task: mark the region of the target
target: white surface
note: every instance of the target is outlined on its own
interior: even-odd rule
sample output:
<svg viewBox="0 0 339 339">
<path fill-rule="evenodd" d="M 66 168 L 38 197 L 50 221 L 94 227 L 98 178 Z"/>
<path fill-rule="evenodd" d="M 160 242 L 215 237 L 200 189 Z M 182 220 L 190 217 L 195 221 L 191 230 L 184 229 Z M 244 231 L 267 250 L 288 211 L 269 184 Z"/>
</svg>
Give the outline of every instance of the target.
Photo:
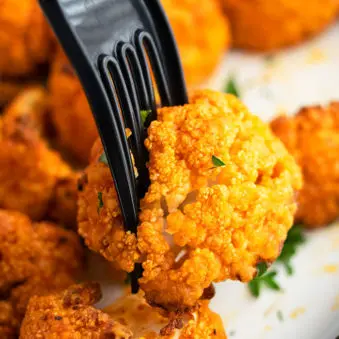
<svg viewBox="0 0 339 339">
<path fill-rule="evenodd" d="M 224 282 L 216 286 L 217 292 L 211 307 L 221 315 L 230 339 L 335 339 L 339 334 L 339 224 L 321 230 L 309 233 L 307 241 L 299 251 L 293 262 L 296 272 L 292 277 L 287 277 L 281 268 L 277 279 L 283 288 L 282 292 L 263 291 L 258 299 L 252 298 L 246 286 L 235 282 Z M 204 86 L 221 90 L 225 87 L 228 78 L 232 73 L 240 90 L 242 100 L 257 114 L 265 120 L 268 120 L 278 113 L 284 112 L 292 114 L 302 105 L 326 103 L 330 100 L 339 99 L 339 24 L 316 39 L 301 46 L 276 54 L 269 62 L 265 56 L 247 55 L 237 52 L 229 53 L 216 72 L 215 76 Z M 117 295 L 117 288 L 106 282 L 104 286 L 105 298 L 101 306 L 110 304 Z M 284 320 L 280 321 L 277 316 L 278 311 L 282 312 Z M 293 318 L 293 313 L 300 314 Z M 335 272 L 328 273 L 329 268 Z M 331 266 L 326 270 L 327 264 Z M 95 268 L 100 271 L 99 266 Z"/>
</svg>

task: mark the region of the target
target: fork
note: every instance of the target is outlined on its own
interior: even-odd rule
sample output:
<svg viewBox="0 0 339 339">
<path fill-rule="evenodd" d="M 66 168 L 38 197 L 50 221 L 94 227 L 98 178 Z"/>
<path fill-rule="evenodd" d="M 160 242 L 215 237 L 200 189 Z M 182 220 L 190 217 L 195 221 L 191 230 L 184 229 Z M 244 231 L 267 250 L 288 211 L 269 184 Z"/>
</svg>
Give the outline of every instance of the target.
<svg viewBox="0 0 339 339">
<path fill-rule="evenodd" d="M 159 0 L 39 0 L 44 13 L 79 77 L 92 110 L 112 175 L 121 207 L 125 230 L 136 233 L 140 200 L 145 194 L 149 185 L 149 177 L 147 167 L 148 154 L 144 146 L 146 134 L 145 128 L 156 118 L 156 108 L 154 82 L 152 82 L 152 73 L 163 106 L 183 105 L 188 101 L 186 88 L 177 47 L 170 26 Z M 132 293 L 138 293 L 138 279 L 141 274 L 141 265 L 137 264 L 131 276 L 131 285 Z M 142 122 L 140 113 L 143 109 L 150 112 L 146 125 Z M 134 157 L 139 176 L 135 178 L 130 151 Z M 130 128 L 132 136 L 127 140 L 124 128 Z"/>
</svg>

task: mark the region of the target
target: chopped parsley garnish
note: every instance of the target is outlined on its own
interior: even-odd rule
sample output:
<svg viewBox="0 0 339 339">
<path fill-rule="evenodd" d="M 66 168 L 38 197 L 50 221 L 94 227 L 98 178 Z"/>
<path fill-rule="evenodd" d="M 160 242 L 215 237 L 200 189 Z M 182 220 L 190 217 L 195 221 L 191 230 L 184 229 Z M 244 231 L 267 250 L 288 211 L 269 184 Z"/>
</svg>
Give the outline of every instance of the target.
<svg viewBox="0 0 339 339">
<path fill-rule="evenodd" d="M 280 288 L 279 284 L 275 280 L 277 273 L 278 272 L 274 271 L 264 272 L 261 276 L 260 273 L 260 269 L 258 266 L 258 276 L 248 283 L 248 286 L 250 291 L 253 296 L 258 297 L 259 297 L 262 287 L 265 286 L 273 290 L 280 290 Z"/>
<path fill-rule="evenodd" d="M 280 322 L 283 322 L 284 320 L 283 314 L 281 310 L 277 311 L 277 317 Z"/>
<path fill-rule="evenodd" d="M 104 203 L 102 197 L 103 193 L 102 195 L 102 192 L 98 192 L 97 196 L 98 198 L 98 206 L 97 210 L 99 215 L 101 209 L 104 207 Z"/>
<path fill-rule="evenodd" d="M 230 77 L 225 87 L 225 88 L 224 92 L 227 93 L 232 94 L 237 97 L 240 97 L 240 93 L 237 85 L 234 78 L 232 77 Z"/>
<path fill-rule="evenodd" d="M 140 113 L 142 122 L 144 125 L 148 117 L 152 111 L 150 110 L 141 110 Z"/>
<path fill-rule="evenodd" d="M 301 244 L 305 242 L 305 237 L 303 233 L 303 229 L 301 225 L 295 225 L 289 231 L 283 248 L 280 255 L 277 260 L 277 262 L 281 263 L 285 268 L 288 275 L 293 275 L 293 268 L 291 265 L 291 261 L 293 257 L 296 253 L 298 248 Z M 247 284 L 250 291 L 253 296 L 258 297 L 263 286 L 267 287 L 274 290 L 280 290 L 280 287 L 276 280 L 277 272 L 273 270 L 266 272 L 267 268 L 266 264 L 262 263 L 258 263 L 257 268 L 258 272 L 257 277 Z"/>
<path fill-rule="evenodd" d="M 291 265 L 291 260 L 296 253 L 299 246 L 305 242 L 305 237 L 301 225 L 295 225 L 289 230 L 284 246 L 278 259 L 276 260 L 279 262 L 284 266 L 288 275 L 292 275 L 293 273 L 293 268 Z"/>
<path fill-rule="evenodd" d="M 107 157 L 104 151 L 99 158 L 99 162 L 101 162 L 108 166 L 108 162 Z"/>
<path fill-rule="evenodd" d="M 217 157 L 213 155 L 212 158 L 212 162 L 214 166 L 214 168 L 217 167 L 222 167 L 227 165 L 221 160 Z"/>
</svg>

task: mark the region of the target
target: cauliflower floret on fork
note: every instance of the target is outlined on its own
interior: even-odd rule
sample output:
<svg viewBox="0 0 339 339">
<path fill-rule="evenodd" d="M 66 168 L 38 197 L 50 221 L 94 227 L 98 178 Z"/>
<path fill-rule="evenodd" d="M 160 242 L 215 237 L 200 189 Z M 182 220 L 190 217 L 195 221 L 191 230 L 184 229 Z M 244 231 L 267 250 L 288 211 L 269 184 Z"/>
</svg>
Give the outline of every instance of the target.
<svg viewBox="0 0 339 339">
<path fill-rule="evenodd" d="M 211 283 L 230 279 L 248 282 L 255 276 L 257 264 L 261 262 L 272 263 L 279 255 L 288 231 L 292 225 L 296 209 L 295 194 L 302 186 L 300 169 L 280 141 L 271 132 L 268 126 L 255 116 L 234 96 L 210 91 L 198 91 L 191 98 L 190 104 L 178 107 L 159 108 L 157 120 L 151 123 L 145 145 L 149 152 L 149 169 L 151 184 L 141 203 L 140 223 L 138 227 L 134 258 L 142 264 L 144 271 L 139 281 L 149 303 L 169 309 L 180 309 L 193 306 Z M 111 220 L 104 220 L 114 200 L 111 194 L 112 201 L 106 204 L 104 198 L 102 208 L 94 223 L 84 209 L 80 208 L 78 216 L 80 231 L 84 220 L 91 225 L 93 235 L 116 227 Z M 80 207 L 85 203 L 89 209 L 89 199 L 86 194 L 79 198 Z M 87 188 L 97 191 L 105 187 L 89 182 Z M 121 256 L 111 256 L 110 260 L 119 262 Z M 112 177 L 109 188 L 115 193 Z M 87 242 L 92 240 L 86 234 L 82 233 Z M 114 245 L 101 242 L 102 247 Z M 123 254 L 126 247 L 119 246 Z"/>
</svg>

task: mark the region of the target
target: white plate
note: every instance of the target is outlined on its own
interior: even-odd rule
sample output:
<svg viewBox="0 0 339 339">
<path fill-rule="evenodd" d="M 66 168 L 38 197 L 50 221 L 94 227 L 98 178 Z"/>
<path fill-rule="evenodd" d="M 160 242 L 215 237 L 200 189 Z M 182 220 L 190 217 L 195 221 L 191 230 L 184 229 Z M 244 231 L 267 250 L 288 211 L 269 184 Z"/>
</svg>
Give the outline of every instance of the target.
<svg viewBox="0 0 339 339">
<path fill-rule="evenodd" d="M 245 285 L 235 282 L 224 282 L 216 286 L 217 293 L 212 303 L 212 308 L 221 315 L 230 339 L 335 339 L 339 334 L 339 224 L 307 234 L 307 240 L 293 260 L 293 265 L 297 268 L 295 274 L 291 277 L 286 276 L 283 269 L 279 268 L 278 280 L 283 288 L 282 292 L 263 291 L 258 299 L 253 298 Z M 298 47 L 286 50 L 269 58 L 262 56 L 233 52 L 227 55 L 215 74 L 204 87 L 222 90 L 231 74 L 238 85 L 242 99 L 253 112 L 265 120 L 269 120 L 276 114 L 284 112 L 292 115 L 302 105 L 321 104 L 339 98 L 339 24 L 317 38 Z M 108 281 L 102 281 L 105 298 L 99 306 L 109 305 L 119 293 L 119 289 Z M 101 267 L 95 264 L 95 271 L 102 272 Z M 277 315 L 278 311 L 284 316 L 282 322 Z M 98 275 L 92 274 L 96 280 Z"/>
</svg>

